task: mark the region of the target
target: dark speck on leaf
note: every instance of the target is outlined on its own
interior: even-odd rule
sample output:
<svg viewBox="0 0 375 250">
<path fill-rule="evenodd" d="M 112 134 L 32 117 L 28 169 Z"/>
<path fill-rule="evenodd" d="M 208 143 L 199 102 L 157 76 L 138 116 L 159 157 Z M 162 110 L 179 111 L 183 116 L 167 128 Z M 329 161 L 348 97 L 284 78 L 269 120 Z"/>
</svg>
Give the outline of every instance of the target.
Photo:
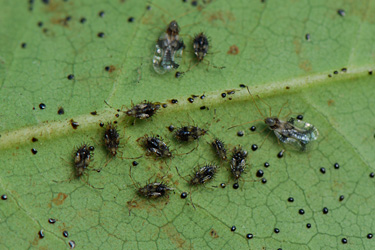
<svg viewBox="0 0 375 250">
<path fill-rule="evenodd" d="M 57 221 L 55 219 L 51 218 L 47 221 L 51 224 L 53 224 Z"/>
<path fill-rule="evenodd" d="M 175 127 L 172 125 L 171 124 L 168 128 L 169 131 L 172 132 L 174 131 Z"/>
<path fill-rule="evenodd" d="M 243 84 L 238 85 L 242 88 L 245 88 L 247 86 Z"/>
<path fill-rule="evenodd" d="M 83 17 L 80 19 L 80 23 L 82 23 L 82 24 L 86 22 L 87 19 Z"/>
<path fill-rule="evenodd" d="M 221 183 L 220 186 L 221 188 L 225 188 L 226 186 L 226 184 L 225 183 Z"/>
<path fill-rule="evenodd" d="M 270 165 L 268 162 L 265 162 L 264 165 L 264 167 L 268 168 Z"/>
<path fill-rule="evenodd" d="M 372 171 L 369 176 L 371 177 L 369 178 L 374 178 L 375 175 Z"/>
<path fill-rule="evenodd" d="M 233 227 L 232 225 L 231 230 L 233 233 L 236 229 L 236 227 L 234 226 Z"/>
<path fill-rule="evenodd" d="M 57 113 L 59 115 L 63 115 L 65 113 L 63 108 L 61 107 L 59 107 Z"/>
<path fill-rule="evenodd" d="M 326 207 L 324 207 L 322 211 L 323 211 L 323 214 L 327 214 L 328 212 L 328 208 Z"/>
<path fill-rule="evenodd" d="M 163 103 L 165 104 L 162 104 L 162 106 L 163 108 L 167 108 L 167 104 Z"/>
<path fill-rule="evenodd" d="M 303 215 L 305 213 L 304 209 L 300 209 L 299 212 L 300 215 Z"/>
<path fill-rule="evenodd" d="M 110 69 L 109 65 L 108 67 L 107 65 L 105 68 L 106 71 L 109 71 Z"/>
<path fill-rule="evenodd" d="M 132 164 L 133 166 L 137 166 L 139 163 L 137 161 L 133 161 Z"/>
<path fill-rule="evenodd" d="M 149 5 L 147 6 L 146 7 L 147 10 L 151 10 L 151 6 Z"/>
<path fill-rule="evenodd" d="M 91 115 L 97 115 L 97 111 L 92 111 L 94 112 L 90 112 Z"/>
<path fill-rule="evenodd" d="M 347 239 L 346 238 L 342 238 L 342 240 L 341 240 L 343 244 L 346 244 L 347 243 Z"/>
<path fill-rule="evenodd" d="M 68 241 L 70 242 L 68 243 L 71 249 L 74 249 L 75 247 L 75 242 L 71 240 L 72 241 Z"/>
<path fill-rule="evenodd" d="M 221 95 L 223 99 L 224 98 L 226 97 L 226 93 L 222 93 Z"/>
<path fill-rule="evenodd" d="M 331 77 L 333 76 L 330 74 L 328 74 L 329 79 Z"/>
<path fill-rule="evenodd" d="M 305 39 L 308 41 L 310 41 L 310 34 L 307 33 L 305 36 Z"/>
<path fill-rule="evenodd" d="M 128 22 L 132 23 L 133 21 L 134 23 L 134 17 L 129 17 L 128 20 Z"/>
<path fill-rule="evenodd" d="M 293 197 L 289 197 L 288 200 L 288 202 L 294 202 L 294 198 Z"/>
<path fill-rule="evenodd" d="M 320 171 L 323 175 L 324 174 L 326 173 L 326 169 L 322 167 L 321 169 L 320 167 Z"/>
<path fill-rule="evenodd" d="M 70 120 L 71 126 L 74 128 L 72 129 L 77 129 L 79 125 L 79 123 L 74 121 L 73 119 Z"/>
<path fill-rule="evenodd" d="M 256 126 L 253 126 L 249 129 L 254 132 L 255 130 L 256 132 Z"/>
<path fill-rule="evenodd" d="M 193 0 L 191 3 L 192 6 L 196 7 L 198 4 L 199 3 L 195 0 Z"/>
<path fill-rule="evenodd" d="M 339 15 L 343 17 L 343 15 L 344 17 L 346 13 L 345 12 L 343 9 L 338 9 L 337 12 Z"/>
<path fill-rule="evenodd" d="M 74 79 L 74 75 L 73 74 L 69 74 L 67 77 L 68 80 L 73 80 Z"/>
<path fill-rule="evenodd" d="M 338 74 L 338 71 L 335 71 L 332 73 L 337 74 Z"/>
<path fill-rule="evenodd" d="M 239 188 L 239 184 L 238 183 L 234 183 L 233 186 L 234 189 L 238 189 Z"/>
<path fill-rule="evenodd" d="M 254 152 L 255 151 L 258 149 L 258 146 L 255 144 L 252 144 L 251 148 Z"/>
<path fill-rule="evenodd" d="M 242 131 L 238 131 L 237 134 L 237 136 L 242 137 L 244 134 L 244 132 Z"/>
<path fill-rule="evenodd" d="M 99 14 L 100 17 L 104 17 L 105 12 L 104 11 L 100 11 Z"/>
<path fill-rule="evenodd" d="M 344 199 L 344 195 L 342 195 L 339 197 L 339 201 L 345 200 Z"/>
<path fill-rule="evenodd" d="M 178 100 L 176 99 L 172 99 L 171 102 L 173 104 L 177 104 L 178 102 Z"/>
<path fill-rule="evenodd" d="M 368 74 L 371 75 L 373 74 L 373 71 L 369 71 Z"/>
<path fill-rule="evenodd" d="M 67 16 L 65 19 L 66 22 L 67 20 L 67 22 L 71 20 L 73 18 L 71 16 Z"/>
<path fill-rule="evenodd" d="M 187 193 L 186 192 L 182 192 L 180 196 L 182 199 L 188 198 L 187 197 Z"/>
<path fill-rule="evenodd" d="M 45 4 L 49 4 L 51 2 L 48 0 L 43 0 L 41 1 Z"/>
<path fill-rule="evenodd" d="M 202 106 L 201 105 L 200 110 L 202 110 L 206 109 L 206 106 Z"/>
<path fill-rule="evenodd" d="M 42 27 L 43 26 L 43 22 L 39 22 L 37 23 L 38 27 Z"/>
<path fill-rule="evenodd" d="M 251 234 L 247 234 L 246 237 L 248 239 L 252 239 L 253 238 L 253 234 L 249 233 Z"/>
<path fill-rule="evenodd" d="M 256 172 L 256 176 L 260 178 L 261 177 L 263 177 L 264 173 L 264 171 L 260 169 Z"/>
<path fill-rule="evenodd" d="M 303 115 L 298 115 L 296 118 L 299 120 L 303 120 Z"/>
<path fill-rule="evenodd" d="M 343 72 L 347 72 L 347 68 L 342 68 L 341 71 Z"/>
<path fill-rule="evenodd" d="M 186 99 L 191 103 L 195 102 L 194 101 L 194 100 L 195 99 L 191 98 Z"/>
<path fill-rule="evenodd" d="M 30 140 L 33 142 L 37 142 L 38 140 L 38 139 L 34 137 Z"/>
<path fill-rule="evenodd" d="M 44 238 L 45 236 L 42 228 L 38 233 L 40 239 Z"/>
<path fill-rule="evenodd" d="M 282 158 L 284 155 L 284 151 L 286 150 L 281 150 L 277 155 L 278 158 Z"/>
<path fill-rule="evenodd" d="M 105 124 L 101 122 L 99 125 L 101 126 L 99 127 L 103 127 L 104 125 Z"/>
<path fill-rule="evenodd" d="M 340 167 L 338 163 L 335 163 L 334 166 L 335 169 L 339 169 Z"/>
<path fill-rule="evenodd" d="M 2 201 L 3 200 L 7 200 L 8 196 L 7 198 L 7 194 L 6 196 L 5 194 L 1 196 Z"/>
<path fill-rule="evenodd" d="M 26 48 L 26 43 L 22 43 L 21 46 L 21 48 Z"/>
<path fill-rule="evenodd" d="M 281 231 L 277 228 L 275 228 L 274 231 L 275 233 L 279 233 Z"/>
<path fill-rule="evenodd" d="M 102 32 L 100 32 L 96 35 L 100 38 L 103 38 L 104 37 L 104 33 Z"/>
<path fill-rule="evenodd" d="M 63 235 L 64 237 L 68 237 L 69 235 L 67 231 L 63 231 Z"/>
<path fill-rule="evenodd" d="M 200 98 L 200 99 L 204 99 L 205 97 L 205 95 L 201 95 Z"/>
<path fill-rule="evenodd" d="M 32 148 L 31 151 L 34 155 L 37 154 L 38 151 L 34 148 Z"/>
<path fill-rule="evenodd" d="M 39 106 L 40 109 L 42 110 L 46 108 L 46 105 L 44 103 L 40 103 Z"/>
<path fill-rule="evenodd" d="M 307 224 L 306 225 L 307 228 L 311 228 L 311 224 L 309 223 Z"/>
<path fill-rule="evenodd" d="M 368 240 L 369 239 L 373 238 L 373 234 L 369 233 L 367 236 Z"/>
<path fill-rule="evenodd" d="M 261 184 L 266 184 L 267 183 L 267 179 L 266 178 L 262 178 L 261 182 L 263 183 Z"/>
</svg>

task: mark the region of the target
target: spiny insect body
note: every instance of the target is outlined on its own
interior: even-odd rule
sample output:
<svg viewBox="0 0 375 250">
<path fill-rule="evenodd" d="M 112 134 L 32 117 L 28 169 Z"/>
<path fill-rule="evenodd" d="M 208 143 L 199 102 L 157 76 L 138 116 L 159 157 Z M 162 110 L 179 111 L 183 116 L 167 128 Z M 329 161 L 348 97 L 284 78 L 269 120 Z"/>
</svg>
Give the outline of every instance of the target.
<svg viewBox="0 0 375 250">
<path fill-rule="evenodd" d="M 74 157 L 74 163 L 76 176 L 78 177 L 82 176 L 92 160 L 94 148 L 93 146 L 88 146 L 87 144 L 83 144 L 79 147 L 78 147 Z"/>
<path fill-rule="evenodd" d="M 238 180 L 241 176 L 241 175 L 245 170 L 246 163 L 246 159 L 248 154 L 247 151 L 243 150 L 241 146 L 240 146 L 233 148 L 233 152 L 230 163 L 231 171 L 235 179 Z"/>
<path fill-rule="evenodd" d="M 115 157 L 117 153 L 117 150 L 119 146 L 120 141 L 120 137 L 117 131 L 117 130 L 116 126 L 112 123 L 108 123 L 104 134 L 104 142 L 105 146 L 112 156 Z"/>
<path fill-rule="evenodd" d="M 151 136 L 145 135 L 145 136 L 138 139 L 141 143 L 144 148 L 150 153 L 160 158 L 167 158 L 172 156 L 172 154 L 169 149 L 169 148 L 165 142 L 158 136 L 160 135 L 155 136 Z"/>
<path fill-rule="evenodd" d="M 224 142 L 223 142 L 217 138 L 213 140 L 211 144 L 216 153 L 221 160 L 225 161 L 227 158 L 225 146 Z"/>
</svg>

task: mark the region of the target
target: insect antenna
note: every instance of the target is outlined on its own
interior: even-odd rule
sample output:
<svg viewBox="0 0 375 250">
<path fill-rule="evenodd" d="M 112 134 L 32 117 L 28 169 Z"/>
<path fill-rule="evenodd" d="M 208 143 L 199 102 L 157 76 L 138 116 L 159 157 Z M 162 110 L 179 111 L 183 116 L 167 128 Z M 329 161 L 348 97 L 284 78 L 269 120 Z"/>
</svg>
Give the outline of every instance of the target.
<svg viewBox="0 0 375 250">
<path fill-rule="evenodd" d="M 256 102 L 253 96 L 250 91 L 248 86 L 247 85 L 247 90 L 251 97 L 259 113 L 260 113 L 263 119 L 265 116 L 261 111 L 256 103 Z M 263 101 L 263 100 L 259 98 L 259 99 L 269 107 L 270 115 L 271 117 L 271 106 L 270 106 Z"/>
</svg>

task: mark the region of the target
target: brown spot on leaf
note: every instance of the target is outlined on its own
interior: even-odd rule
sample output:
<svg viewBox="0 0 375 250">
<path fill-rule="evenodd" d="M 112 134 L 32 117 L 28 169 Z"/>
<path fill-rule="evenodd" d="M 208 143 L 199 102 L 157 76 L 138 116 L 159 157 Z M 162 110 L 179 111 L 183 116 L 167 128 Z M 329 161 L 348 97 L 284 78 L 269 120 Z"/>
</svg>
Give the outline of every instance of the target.
<svg viewBox="0 0 375 250">
<path fill-rule="evenodd" d="M 220 11 L 213 12 L 209 14 L 208 19 L 208 21 L 212 23 L 213 22 L 218 20 L 224 22 L 222 23 L 226 23 L 228 21 L 235 21 L 235 17 L 233 13 L 229 11 L 225 11 L 225 12 L 220 10 Z"/>
<path fill-rule="evenodd" d="M 67 194 L 63 193 L 59 192 L 61 193 L 58 193 L 57 197 L 53 199 L 52 200 L 53 203 L 58 206 L 63 204 L 65 200 L 68 196 Z"/>
<path fill-rule="evenodd" d="M 170 224 L 167 224 L 161 228 L 162 230 L 165 234 L 176 247 L 177 248 L 187 249 L 191 249 L 192 247 L 189 242 L 187 242 L 182 238 L 181 234 L 177 231 L 175 226 L 174 225 L 169 223 Z"/>
<path fill-rule="evenodd" d="M 296 38 L 293 40 L 293 43 L 295 47 L 295 51 L 297 55 L 299 55 L 301 51 L 301 43 L 300 39 Z"/>
<path fill-rule="evenodd" d="M 114 65 L 110 65 L 108 71 L 110 73 L 111 73 L 116 70 L 116 69 Z"/>
<path fill-rule="evenodd" d="M 212 228 L 210 232 L 211 237 L 216 238 L 220 237 L 219 236 L 216 231 Z"/>
<path fill-rule="evenodd" d="M 334 104 L 334 100 L 330 99 L 327 101 L 328 106 L 332 106 Z"/>
<path fill-rule="evenodd" d="M 300 68 L 307 72 L 309 72 L 313 69 L 312 68 L 311 64 L 309 60 L 304 60 L 300 62 L 299 65 Z"/>
<path fill-rule="evenodd" d="M 239 49 L 236 45 L 232 45 L 229 49 L 227 53 L 228 54 L 233 55 L 237 55 L 239 53 Z"/>
</svg>

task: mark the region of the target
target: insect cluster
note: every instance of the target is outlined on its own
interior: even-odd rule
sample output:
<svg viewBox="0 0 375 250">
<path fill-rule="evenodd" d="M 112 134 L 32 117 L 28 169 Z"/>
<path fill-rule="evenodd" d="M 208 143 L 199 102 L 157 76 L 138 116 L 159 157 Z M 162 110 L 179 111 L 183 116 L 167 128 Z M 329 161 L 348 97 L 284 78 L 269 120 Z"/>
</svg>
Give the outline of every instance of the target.
<svg viewBox="0 0 375 250">
<path fill-rule="evenodd" d="M 153 59 L 153 66 L 155 71 L 159 74 L 163 74 L 179 68 L 182 58 L 184 48 L 185 50 L 185 45 L 180 35 L 180 28 L 177 22 L 174 20 L 169 23 L 169 24 L 166 30 L 159 38 L 156 43 L 155 48 L 155 53 Z M 209 50 L 209 41 L 206 35 L 202 31 L 193 38 L 192 46 L 194 53 L 196 57 L 197 63 L 202 62 L 207 54 Z M 177 72 L 175 77 L 179 77 L 183 73 Z M 189 67 L 188 71 L 191 69 Z"/>
</svg>

